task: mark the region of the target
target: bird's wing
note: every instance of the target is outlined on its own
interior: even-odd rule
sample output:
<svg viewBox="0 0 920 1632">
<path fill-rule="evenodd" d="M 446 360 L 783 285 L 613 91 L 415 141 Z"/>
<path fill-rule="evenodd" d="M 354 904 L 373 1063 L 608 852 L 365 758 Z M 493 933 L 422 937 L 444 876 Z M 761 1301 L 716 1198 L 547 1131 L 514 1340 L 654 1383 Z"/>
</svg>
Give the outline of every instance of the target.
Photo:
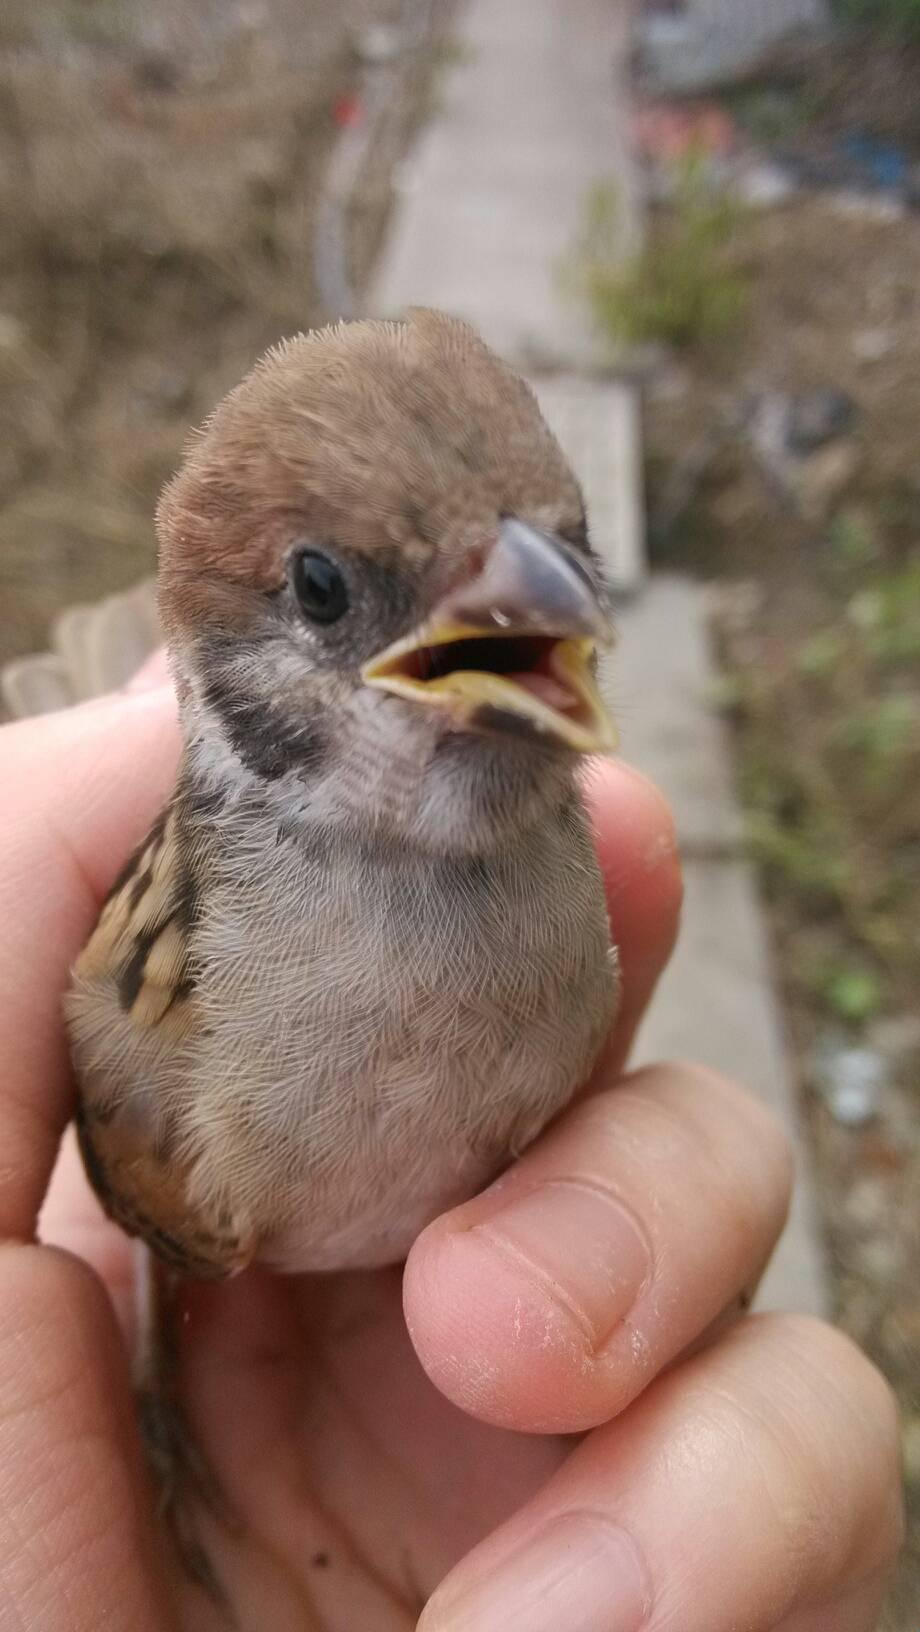
<svg viewBox="0 0 920 1632">
<path fill-rule="evenodd" d="M 251 1244 L 229 1216 L 209 1217 L 190 1195 L 192 1157 L 181 1137 L 181 1108 L 202 1029 L 192 940 L 198 912 L 196 875 L 181 835 L 181 799 L 168 805 L 112 887 L 92 936 L 75 963 L 67 1007 L 78 1084 L 77 1131 L 87 1173 L 107 1212 L 131 1234 L 140 1235 L 165 1260 L 190 1275 L 223 1275 L 243 1265 L 251 1255 Z"/>
<path fill-rule="evenodd" d="M 194 978 L 191 960 L 191 936 L 197 917 L 197 892 L 194 874 L 186 862 L 179 840 L 179 821 L 175 802 L 163 811 L 143 844 L 135 851 L 110 890 L 94 932 L 74 965 L 76 983 L 111 983 L 120 1009 L 139 1029 L 165 1025 L 172 1036 L 179 1037 L 194 1021 Z"/>
</svg>

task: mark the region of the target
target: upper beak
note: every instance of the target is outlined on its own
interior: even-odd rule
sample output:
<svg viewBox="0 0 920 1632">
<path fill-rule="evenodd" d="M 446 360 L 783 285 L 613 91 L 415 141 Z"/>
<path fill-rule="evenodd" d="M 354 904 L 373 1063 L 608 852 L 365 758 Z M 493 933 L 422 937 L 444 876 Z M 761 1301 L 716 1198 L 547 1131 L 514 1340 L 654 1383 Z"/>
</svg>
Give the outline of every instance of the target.
<svg viewBox="0 0 920 1632">
<path fill-rule="evenodd" d="M 448 595 L 424 624 L 371 659 L 361 670 L 364 683 L 446 711 L 457 728 L 537 733 L 582 753 L 611 751 L 616 745 L 616 732 L 594 678 L 596 648 L 612 641 L 612 629 L 604 594 L 586 561 L 562 541 L 514 518 L 506 518 L 479 574 Z"/>
</svg>

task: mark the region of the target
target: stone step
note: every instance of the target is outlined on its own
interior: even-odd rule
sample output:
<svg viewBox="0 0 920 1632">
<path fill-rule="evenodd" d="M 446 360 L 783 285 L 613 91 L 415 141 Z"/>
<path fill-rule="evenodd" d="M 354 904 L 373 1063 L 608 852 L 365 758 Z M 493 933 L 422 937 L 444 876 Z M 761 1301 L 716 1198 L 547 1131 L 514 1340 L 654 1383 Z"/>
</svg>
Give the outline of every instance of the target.
<svg viewBox="0 0 920 1632">
<path fill-rule="evenodd" d="M 776 1112 L 789 1133 L 797 1159 L 797 1187 L 790 1220 L 761 1289 L 759 1306 L 827 1313 L 828 1291 L 813 1181 L 783 1029 L 764 917 L 752 868 L 741 852 L 742 822 L 732 784 L 731 765 L 724 729 L 709 706 L 715 670 L 707 643 L 706 591 L 690 580 L 663 575 L 652 579 L 641 597 L 621 610 L 619 647 L 609 685 L 620 724 L 623 755 L 661 785 L 673 805 L 684 856 L 686 894 L 678 945 L 638 1038 L 635 1064 L 666 1058 L 687 1058 L 708 1066 L 750 1087 Z"/>
<path fill-rule="evenodd" d="M 592 542 L 604 562 L 612 585 L 619 595 L 630 595 L 639 588 L 645 576 L 644 521 L 642 497 L 641 433 L 638 397 L 633 388 L 614 382 L 568 375 L 531 380 L 545 417 L 578 475 L 586 499 Z"/>
</svg>

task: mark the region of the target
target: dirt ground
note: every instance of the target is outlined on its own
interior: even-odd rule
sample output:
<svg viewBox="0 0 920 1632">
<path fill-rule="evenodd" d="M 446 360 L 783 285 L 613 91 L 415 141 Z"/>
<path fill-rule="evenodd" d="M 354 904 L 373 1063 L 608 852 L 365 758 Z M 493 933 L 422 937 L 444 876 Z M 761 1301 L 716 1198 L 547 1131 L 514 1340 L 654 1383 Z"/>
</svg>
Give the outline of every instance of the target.
<svg viewBox="0 0 920 1632">
<path fill-rule="evenodd" d="M 812 1139 L 838 1320 L 881 1365 L 901 1399 L 912 1538 L 886 1624 L 890 1632 L 916 1632 L 920 1617 L 920 1026 L 916 1007 L 920 962 L 920 335 L 920 215 L 891 213 L 878 199 L 862 210 L 829 194 L 798 192 L 785 204 L 741 219 L 732 250 L 750 285 L 746 315 L 725 342 L 670 359 L 651 373 L 647 391 L 648 477 L 654 557 L 659 564 L 694 570 L 713 584 L 714 628 L 726 675 L 718 699 L 735 731 L 740 785 L 772 923 L 774 956 L 786 999 L 787 1025 Z M 818 388 L 839 397 L 844 425 L 814 450 L 778 462 L 764 427 L 778 406 Z M 889 135 L 920 146 L 915 100 L 900 121 L 891 113 L 902 79 L 887 88 L 883 60 L 867 67 Z M 836 117 L 829 101 L 816 116 L 815 152 L 821 150 Z M 822 83 L 834 83 L 831 60 Z"/>
<path fill-rule="evenodd" d="M 173 468 L 185 434 L 274 339 L 340 313 L 322 309 L 313 265 L 317 202 L 331 147 L 343 125 L 362 116 L 352 97 L 361 75 L 354 43 L 368 27 L 400 21 L 409 9 L 405 0 L 208 0 L 165 0 L 152 9 L 139 0 L 7 0 L 0 25 L 0 660 L 45 647 L 50 619 L 60 608 L 133 583 L 153 562 L 152 511 L 157 492 Z M 425 50 L 399 69 L 399 93 L 358 182 L 347 235 L 360 278 L 385 218 L 393 167 L 424 98 Z"/>
</svg>

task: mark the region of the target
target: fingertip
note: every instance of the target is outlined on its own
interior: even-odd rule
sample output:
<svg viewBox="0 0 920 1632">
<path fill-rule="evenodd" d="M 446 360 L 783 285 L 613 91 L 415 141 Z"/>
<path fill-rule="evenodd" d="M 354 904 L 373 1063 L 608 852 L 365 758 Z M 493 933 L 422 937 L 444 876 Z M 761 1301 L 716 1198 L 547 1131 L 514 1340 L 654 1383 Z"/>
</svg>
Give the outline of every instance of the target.
<svg viewBox="0 0 920 1632">
<path fill-rule="evenodd" d="M 92 1268 L 77 1255 L 62 1247 L 5 1240 L 0 1243 L 0 1354 L 4 1362 L 0 1370 L 0 1421 L 4 1420 L 11 1402 L 32 1393 L 42 1408 L 48 1400 L 58 1402 L 71 1386 L 74 1392 L 81 1390 L 80 1360 L 94 1354 L 98 1370 L 113 1378 L 127 1375 L 124 1347 L 115 1340 L 114 1314 L 104 1287 Z M 38 1376 L 39 1364 L 47 1368 L 47 1378 Z"/>
<path fill-rule="evenodd" d="M 415 1243 L 405 1268 L 403 1296 L 406 1324 L 420 1362 L 433 1384 L 458 1408 L 492 1426 L 533 1434 L 567 1433 L 583 1430 L 599 1422 L 596 1352 L 581 1320 L 559 1298 L 524 1274 L 486 1238 L 464 1224 L 464 1208 L 432 1224 Z"/>
<path fill-rule="evenodd" d="M 90 1267 L 108 1292 L 129 1348 L 134 1348 L 136 1316 L 134 1290 L 135 1249 L 129 1238 L 107 1218 L 99 1201 L 89 1184 L 78 1148 L 72 1123 L 65 1133 L 48 1189 L 38 1218 L 37 1237 L 41 1244 L 64 1249 Z"/>
<path fill-rule="evenodd" d="M 584 786 L 601 868 L 611 905 L 634 872 L 641 879 L 661 876 L 663 882 L 679 893 L 680 865 L 674 816 L 666 796 L 644 773 L 623 761 L 597 759 L 589 763 Z"/>
<path fill-rule="evenodd" d="M 165 687 L 169 684 L 170 674 L 168 658 L 165 648 L 161 646 L 152 652 L 127 683 L 124 689 L 128 694 L 147 692 Z"/>
<path fill-rule="evenodd" d="M 621 990 L 618 1018 L 604 1062 L 606 1069 L 617 1068 L 624 1062 L 639 1022 L 670 955 L 678 933 L 683 894 L 683 883 L 674 818 L 665 796 L 646 776 L 621 760 L 592 762 L 584 788 L 593 827 L 614 943 L 619 951 Z"/>
</svg>

